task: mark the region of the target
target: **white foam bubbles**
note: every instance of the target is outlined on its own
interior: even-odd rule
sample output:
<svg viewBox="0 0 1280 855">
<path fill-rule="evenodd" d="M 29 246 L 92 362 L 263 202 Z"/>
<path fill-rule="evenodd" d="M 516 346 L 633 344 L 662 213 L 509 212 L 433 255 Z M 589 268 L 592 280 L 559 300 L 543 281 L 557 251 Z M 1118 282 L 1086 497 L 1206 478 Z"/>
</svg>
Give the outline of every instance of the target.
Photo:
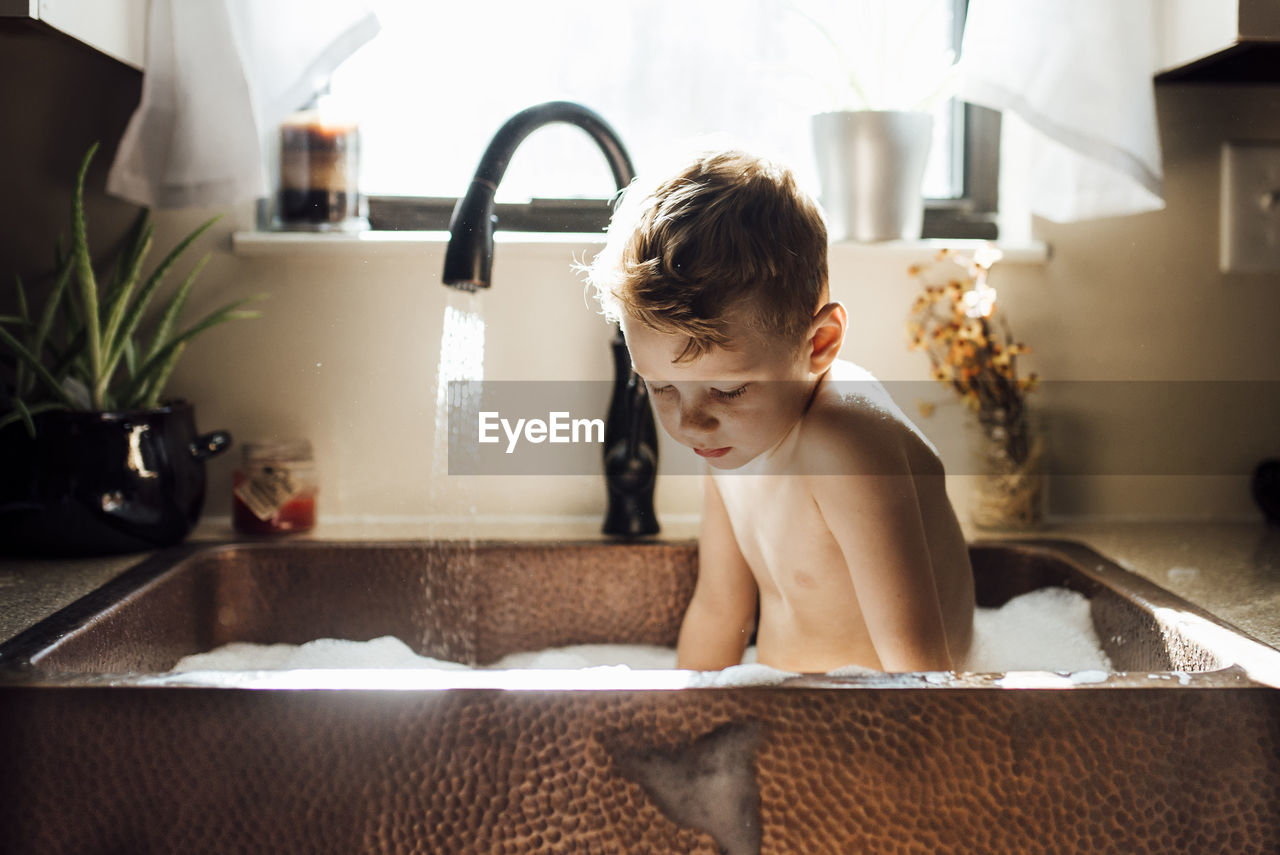
<svg viewBox="0 0 1280 855">
<path fill-rule="evenodd" d="M 960 670 L 990 673 L 1016 671 L 1077 672 L 1075 683 L 1098 682 L 1114 670 L 1093 629 L 1087 600 L 1082 594 L 1062 588 L 1045 588 L 1013 598 L 1001 608 L 976 610 L 973 645 Z M 322 639 L 301 645 L 232 643 L 213 651 L 184 657 L 172 671 L 253 671 L 321 669 L 409 669 L 468 670 L 468 665 L 419 656 L 400 640 L 389 636 L 362 642 Z M 643 671 L 676 669 L 676 650 L 652 645 L 589 644 L 511 654 L 489 668 L 496 670 L 577 670 L 610 667 Z M 704 685 L 732 686 L 776 683 L 796 675 L 756 664 L 756 649 L 751 646 L 743 657 L 743 664 L 718 673 Z M 831 671 L 833 676 L 875 673 L 857 666 Z"/>
<path fill-rule="evenodd" d="M 173 667 L 172 672 L 331 669 L 415 669 L 466 670 L 467 666 L 460 663 L 418 656 L 402 641 L 391 635 L 363 642 L 332 639 L 320 639 L 300 645 L 282 644 L 263 645 L 247 643 L 232 643 L 208 652 L 184 657 Z"/>
<path fill-rule="evenodd" d="M 1092 624 L 1088 599 L 1078 592 L 1052 586 L 1015 597 L 999 608 L 975 611 L 973 644 L 964 664 L 964 670 L 988 673 L 1015 671 L 1113 671 L 1112 662 L 1102 649 Z"/>
</svg>

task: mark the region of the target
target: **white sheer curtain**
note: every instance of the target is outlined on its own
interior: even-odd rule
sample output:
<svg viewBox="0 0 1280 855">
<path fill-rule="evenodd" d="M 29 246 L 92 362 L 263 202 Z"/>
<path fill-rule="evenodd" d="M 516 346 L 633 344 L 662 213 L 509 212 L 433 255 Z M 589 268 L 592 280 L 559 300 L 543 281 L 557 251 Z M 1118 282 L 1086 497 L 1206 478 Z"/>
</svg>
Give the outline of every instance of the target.
<svg viewBox="0 0 1280 855">
<path fill-rule="evenodd" d="M 1031 212 L 1060 223 L 1156 210 L 1164 208 L 1162 169 L 1154 95 L 1157 23 L 1152 0 L 970 0 L 960 66 L 959 94 L 967 100 L 1003 111 L 1009 128 L 1002 164 L 1002 208 L 1006 207 L 1005 187 L 1022 193 Z"/>
<path fill-rule="evenodd" d="M 223 205 L 268 195 L 268 155 L 280 120 L 309 99 L 324 85 L 333 70 L 379 31 L 378 20 L 361 0 L 151 0 L 146 68 L 141 101 L 124 134 L 108 178 L 108 192 L 156 209 Z"/>
</svg>

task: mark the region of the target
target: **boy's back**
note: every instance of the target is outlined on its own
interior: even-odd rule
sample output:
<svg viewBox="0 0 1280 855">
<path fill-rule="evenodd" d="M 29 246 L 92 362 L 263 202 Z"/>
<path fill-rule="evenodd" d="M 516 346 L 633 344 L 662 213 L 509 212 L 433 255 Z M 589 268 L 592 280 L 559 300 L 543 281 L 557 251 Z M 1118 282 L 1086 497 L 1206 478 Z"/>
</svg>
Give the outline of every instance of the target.
<svg viewBox="0 0 1280 855">
<path fill-rule="evenodd" d="M 709 502 L 721 501 L 726 517 L 708 513 L 703 526 L 730 525 L 734 542 L 758 586 L 760 616 L 757 639 L 759 661 L 785 670 L 824 671 L 850 664 L 899 671 L 918 651 L 900 649 L 895 639 L 913 637 L 930 625 L 929 608 L 939 610 L 951 661 L 960 663 L 971 642 L 974 589 L 965 540 L 945 492 L 943 469 L 934 450 L 867 371 L 837 359 L 819 387 L 805 415 L 772 453 L 763 454 L 737 470 L 713 470 L 707 487 Z M 903 539 L 923 542 L 914 567 L 902 564 Z M 717 536 L 704 528 L 703 538 Z"/>
<path fill-rule="evenodd" d="M 974 596 L 966 546 L 945 494 L 943 469 L 933 449 L 867 373 L 838 359 L 848 325 L 847 310 L 829 298 L 826 231 L 820 210 L 784 167 L 741 151 L 702 154 L 652 187 L 630 187 L 589 274 L 607 316 L 617 320 L 665 432 L 706 459 L 714 474 L 706 478 L 698 581 L 680 632 L 679 666 L 712 670 L 739 663 L 759 609 L 758 652 L 761 662 L 788 670 L 814 672 L 852 664 L 902 671 L 952 668 L 969 647 Z"/>
</svg>

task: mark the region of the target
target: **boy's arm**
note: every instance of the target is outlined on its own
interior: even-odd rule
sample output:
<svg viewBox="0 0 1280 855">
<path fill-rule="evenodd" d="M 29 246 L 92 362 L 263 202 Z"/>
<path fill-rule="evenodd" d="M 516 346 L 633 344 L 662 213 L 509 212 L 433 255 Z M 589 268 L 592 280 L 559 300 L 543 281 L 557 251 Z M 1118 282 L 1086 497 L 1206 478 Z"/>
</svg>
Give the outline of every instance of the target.
<svg viewBox="0 0 1280 855">
<path fill-rule="evenodd" d="M 679 634 L 677 668 L 697 670 L 717 670 L 740 664 L 755 618 L 757 599 L 757 587 L 751 571 L 736 542 L 725 507 L 712 477 L 707 474 L 704 478 L 704 507 L 699 546 L 699 567 L 696 585 Z"/>
<path fill-rule="evenodd" d="M 914 480 L 901 439 L 877 425 L 869 429 L 865 422 L 853 427 L 858 443 L 849 442 L 850 425 L 829 425 L 817 432 L 813 445 L 821 456 L 822 467 L 807 471 L 835 473 L 808 476 L 813 497 L 846 562 L 863 616 L 882 667 L 887 671 L 950 670 L 953 666 L 948 646 L 936 584 Z"/>
</svg>

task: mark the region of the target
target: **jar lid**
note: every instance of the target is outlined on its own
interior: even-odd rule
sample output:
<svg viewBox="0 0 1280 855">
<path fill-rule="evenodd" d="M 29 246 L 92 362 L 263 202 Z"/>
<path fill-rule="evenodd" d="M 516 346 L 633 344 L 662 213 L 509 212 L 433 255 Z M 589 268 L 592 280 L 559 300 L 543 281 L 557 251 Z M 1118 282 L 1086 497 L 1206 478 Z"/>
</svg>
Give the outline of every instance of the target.
<svg viewBox="0 0 1280 855">
<path fill-rule="evenodd" d="M 299 438 L 253 440 L 242 444 L 242 460 L 247 463 L 283 462 L 288 461 L 310 461 L 314 458 L 310 440 Z"/>
</svg>

